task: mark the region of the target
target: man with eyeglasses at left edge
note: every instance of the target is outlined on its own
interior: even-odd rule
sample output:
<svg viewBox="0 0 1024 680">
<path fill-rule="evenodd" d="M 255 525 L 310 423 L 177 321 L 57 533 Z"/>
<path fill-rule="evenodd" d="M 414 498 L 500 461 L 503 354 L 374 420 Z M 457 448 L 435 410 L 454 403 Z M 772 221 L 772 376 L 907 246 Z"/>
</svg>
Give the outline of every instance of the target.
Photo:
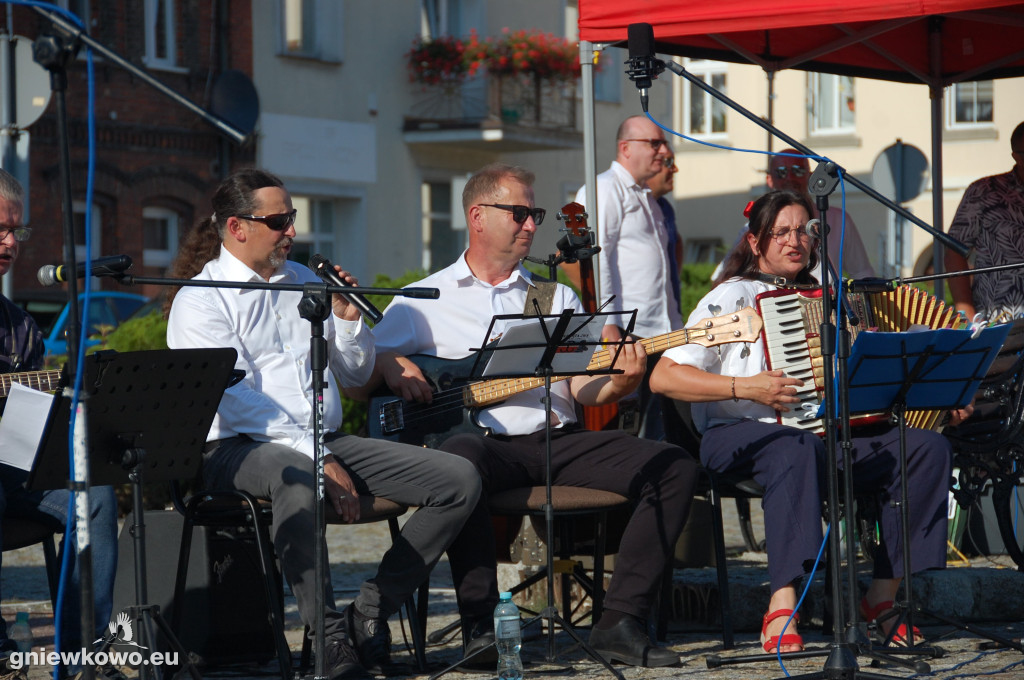
<svg viewBox="0 0 1024 680">
<path fill-rule="evenodd" d="M 662 335 L 683 328 L 683 318 L 673 290 L 672 264 L 669 254 L 669 239 L 664 215 L 647 183 L 664 169 L 664 162 L 671 150 L 662 130 L 645 116 L 636 115 L 625 119 L 619 126 L 616 136 L 616 156 L 609 169 L 597 176 L 597 182 L 599 266 L 601 304 L 614 294 L 614 299 L 604 311 L 623 311 L 617 325 L 605 326 L 604 335 L 608 340 L 618 340 L 632 310 L 638 310 L 633 334 L 642 338 Z M 652 399 L 645 379 L 640 392 L 642 421 L 639 436 L 659 440 L 664 434 L 659 399 Z M 586 186 L 577 191 L 575 200 L 586 207 Z"/>
<path fill-rule="evenodd" d="M 71 588 L 65 595 L 61 612 L 61 651 L 76 652 L 96 639 L 111 619 L 117 556 L 117 504 L 112 486 L 97 486 L 89 489 L 89 524 L 93 572 L 94 612 L 94 629 L 81 634 L 80 600 L 78 590 L 80 573 L 77 540 L 78 532 L 75 526 L 62 543 L 62 550 L 69 551 Z M 62 533 L 66 525 L 70 492 L 66 489 L 31 491 L 25 488 L 29 472 L 0 462 L 0 517 L 30 520 Z M 45 350 L 41 331 L 28 313 L 0 294 L 0 373 L 7 374 L 43 370 Z M 10 271 L 19 254 L 20 244 L 28 240 L 32 230 L 23 224 L 24 190 L 12 175 L 0 168 L 0 277 Z M 7 636 L 7 624 L 0 618 L 0 669 L 5 668 L 7 657 L 18 648 Z M 66 668 L 70 672 L 78 672 L 79 666 Z"/>
</svg>

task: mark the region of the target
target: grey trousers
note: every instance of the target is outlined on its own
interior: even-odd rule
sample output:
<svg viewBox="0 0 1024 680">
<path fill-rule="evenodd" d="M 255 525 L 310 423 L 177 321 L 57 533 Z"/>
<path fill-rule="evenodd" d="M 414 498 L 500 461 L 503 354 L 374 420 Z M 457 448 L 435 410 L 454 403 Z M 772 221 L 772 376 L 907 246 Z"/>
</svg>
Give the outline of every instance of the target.
<svg viewBox="0 0 1024 680">
<path fill-rule="evenodd" d="M 458 456 L 424 448 L 342 434 L 328 436 L 325 445 L 351 476 L 359 494 L 369 494 L 418 508 L 405 523 L 400 536 L 382 558 L 376 576 L 363 584 L 355 605 L 362 614 L 376 618 L 388 618 L 428 577 L 431 569 L 462 528 L 481 494 L 481 481 L 473 465 Z M 271 537 L 285 577 L 295 595 L 301 620 L 312 629 L 315 622 L 314 541 L 325 541 L 323 528 L 314 527 L 314 464 L 312 458 L 283 445 L 260 442 L 241 436 L 207 443 L 203 472 L 205 484 L 212 489 L 239 489 L 273 502 Z M 328 569 L 322 586 L 325 606 L 325 635 L 329 638 L 344 630 L 344 621 L 335 604 Z"/>
</svg>

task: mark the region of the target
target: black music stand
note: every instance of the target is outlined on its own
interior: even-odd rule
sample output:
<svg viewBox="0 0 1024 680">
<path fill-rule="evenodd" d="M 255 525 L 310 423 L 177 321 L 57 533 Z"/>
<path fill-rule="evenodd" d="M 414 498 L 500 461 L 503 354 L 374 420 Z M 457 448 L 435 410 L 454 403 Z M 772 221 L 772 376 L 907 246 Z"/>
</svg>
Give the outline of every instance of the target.
<svg viewBox="0 0 1024 680">
<path fill-rule="evenodd" d="M 128 610 L 137 627 L 140 650 L 147 658 L 156 646 L 150 623 L 155 623 L 194 680 L 201 678 L 190 658 L 159 611 L 159 605 L 148 604 L 142 483 L 144 477 L 149 481 L 179 480 L 194 476 L 200 468 L 203 446 L 224 390 L 229 384 L 237 353 L 231 348 L 144 351 L 123 353 L 101 352 L 88 356 L 83 366 L 83 391 L 89 395 L 89 471 L 93 486 L 132 483 L 133 504 L 131 529 L 135 562 L 136 605 Z M 28 482 L 29 490 L 65 488 L 69 482 L 68 437 L 71 399 L 57 392 Z M 139 667 L 140 680 L 148 679 L 151 669 L 148 658 Z M 105 635 L 104 646 L 117 640 Z"/>
<path fill-rule="evenodd" d="M 538 302 L 534 301 L 536 314 L 493 316 L 483 339 L 491 338 L 495 323 L 499 321 L 533 321 L 518 327 L 531 330 L 538 329 L 543 341 L 528 339 L 523 342 L 507 331 L 498 342 L 472 350 L 478 353 L 470 376 L 485 375 L 489 378 L 544 378 L 545 435 L 545 485 L 546 489 L 545 522 L 547 537 L 555 537 L 552 501 L 551 442 L 551 385 L 553 377 L 567 378 L 578 375 L 608 375 L 622 371 L 612 368 L 596 370 L 578 369 L 574 360 L 584 355 L 588 359 L 601 344 L 600 329 L 603 323 L 597 325 L 597 341 L 586 336 L 586 327 L 596 319 L 621 313 L 601 312 L 574 314 L 570 308 L 557 315 L 541 315 Z M 523 624 L 524 629 L 541 620 L 548 621 L 548 654 L 545 660 L 550 664 L 556 661 L 554 627 L 556 623 L 575 640 L 589 656 L 603 665 L 619 680 L 624 680 L 623 675 L 593 649 L 558 612 L 554 602 L 554 580 L 553 549 L 546 550 L 547 584 L 547 601 L 543 610 Z M 438 678 L 494 646 L 496 642 L 482 648 L 431 676 L 430 680 Z M 516 372 L 505 366 L 536 364 L 536 368 L 530 373 Z M 626 341 L 624 337 L 616 343 L 616 352 L 610 365 L 613 366 Z"/>
<path fill-rule="evenodd" d="M 910 509 L 908 500 L 906 446 L 906 412 L 908 408 L 919 410 L 944 410 L 964 407 L 970 402 L 1006 339 L 1011 326 L 1003 324 L 979 331 L 945 329 L 896 333 L 860 333 L 854 343 L 849 362 L 851 411 L 862 412 L 892 410 L 900 431 L 899 451 L 902 499 L 899 503 L 903 544 L 903 599 L 894 602 L 893 610 L 881 619 L 897 618 L 884 642 L 891 641 L 902 622 L 907 624 L 907 648 L 885 648 L 889 654 L 931 654 L 932 650 L 915 644 L 913 629 L 913 613 L 919 613 L 1023 652 L 1022 645 L 917 605 L 913 599 L 910 553 L 908 547 Z"/>
</svg>

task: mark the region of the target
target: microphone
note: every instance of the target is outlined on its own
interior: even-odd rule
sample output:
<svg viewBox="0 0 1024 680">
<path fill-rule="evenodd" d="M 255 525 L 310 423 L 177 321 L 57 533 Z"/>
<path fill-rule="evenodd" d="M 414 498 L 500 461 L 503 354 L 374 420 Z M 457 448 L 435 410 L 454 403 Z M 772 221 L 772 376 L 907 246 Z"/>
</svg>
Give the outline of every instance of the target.
<svg viewBox="0 0 1024 680">
<path fill-rule="evenodd" d="M 846 287 L 849 293 L 870 293 L 887 292 L 895 290 L 896 284 L 895 280 L 880 278 L 869 277 L 857 280 L 850 280 L 846 282 Z"/>
<path fill-rule="evenodd" d="M 310 258 L 308 266 L 318 277 L 326 283 L 335 286 L 354 289 L 350 284 L 346 282 L 339 276 L 332 263 L 319 254 L 315 254 Z M 363 315 L 374 323 L 378 323 L 384 315 L 362 295 L 354 293 L 342 293 L 346 300 L 357 307 Z"/>
<path fill-rule="evenodd" d="M 639 90 L 642 108 L 646 114 L 648 110 L 648 90 L 651 86 L 653 81 L 665 68 L 665 63 L 654 57 L 655 40 L 652 25 L 648 23 L 633 23 L 628 26 L 628 47 L 629 57 L 626 73 Z"/>
<path fill-rule="evenodd" d="M 94 258 L 88 274 L 96 277 L 111 276 L 120 278 L 122 274 L 132 266 L 132 259 L 124 254 L 104 257 Z M 68 269 L 65 265 L 45 265 L 38 270 L 37 277 L 39 283 L 45 286 L 50 286 L 65 282 L 72 278 Z M 75 265 L 74 278 L 81 278 L 87 275 L 85 264 L 80 262 Z"/>
</svg>

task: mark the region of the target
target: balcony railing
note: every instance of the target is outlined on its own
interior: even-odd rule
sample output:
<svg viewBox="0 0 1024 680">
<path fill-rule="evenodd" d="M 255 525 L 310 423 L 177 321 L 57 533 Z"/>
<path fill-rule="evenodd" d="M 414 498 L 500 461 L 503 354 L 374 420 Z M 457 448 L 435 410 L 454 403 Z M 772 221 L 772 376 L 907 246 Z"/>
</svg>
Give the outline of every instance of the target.
<svg viewBox="0 0 1024 680">
<path fill-rule="evenodd" d="M 433 85 L 415 85 L 415 99 L 406 118 L 405 131 L 437 129 L 513 126 L 556 132 L 577 132 L 576 82 L 557 82 L 546 79 L 510 76 L 500 77 L 492 76 L 486 80 L 476 79 L 460 83 L 444 83 Z"/>
</svg>

